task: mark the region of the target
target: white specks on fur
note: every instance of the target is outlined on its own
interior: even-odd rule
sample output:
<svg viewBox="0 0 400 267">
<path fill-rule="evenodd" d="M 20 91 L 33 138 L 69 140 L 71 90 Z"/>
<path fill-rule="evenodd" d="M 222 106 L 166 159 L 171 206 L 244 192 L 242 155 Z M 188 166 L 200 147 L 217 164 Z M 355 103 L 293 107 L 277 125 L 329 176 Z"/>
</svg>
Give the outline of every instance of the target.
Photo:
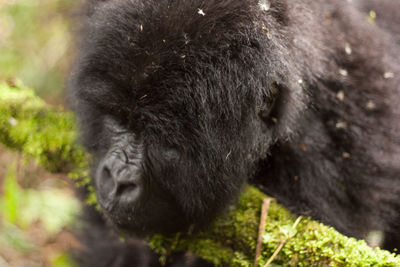
<svg viewBox="0 0 400 267">
<path fill-rule="evenodd" d="M 337 98 L 341 101 L 345 100 L 344 99 L 344 92 L 343 91 L 339 91 L 336 96 L 337 96 Z"/>
<path fill-rule="evenodd" d="M 303 80 L 301 79 L 299 79 L 298 82 L 298 84 L 303 84 Z"/>
<path fill-rule="evenodd" d="M 202 9 L 198 9 L 198 14 L 201 14 L 199 15 L 205 16 L 206 15 Z"/>
<path fill-rule="evenodd" d="M 190 41 L 187 33 L 183 33 L 185 34 L 182 36 L 184 36 L 185 44 L 186 46 Z"/>
<path fill-rule="evenodd" d="M 226 160 L 228 160 L 232 152 L 231 149 L 228 154 L 226 156 Z"/>
<path fill-rule="evenodd" d="M 347 123 L 342 121 L 338 121 L 335 126 L 336 126 L 337 129 L 346 129 L 347 127 Z"/>
<path fill-rule="evenodd" d="M 352 50 L 350 45 L 351 44 L 347 43 L 345 45 L 345 51 L 347 55 L 351 55 L 352 54 Z"/>
<path fill-rule="evenodd" d="M 351 157 L 350 153 L 346 152 L 343 152 L 342 157 L 346 159 L 349 159 Z"/>
<path fill-rule="evenodd" d="M 369 110 L 374 110 L 376 107 L 376 105 L 373 101 L 369 100 L 366 105 L 366 108 Z"/>
<path fill-rule="evenodd" d="M 344 69 L 339 69 L 339 74 L 346 77 L 347 75 L 348 77 L 348 71 Z"/>
<path fill-rule="evenodd" d="M 140 32 L 143 32 L 143 25 L 141 23 L 140 28 Z"/>
<path fill-rule="evenodd" d="M 269 30 L 263 22 L 262 21 L 262 25 L 261 25 L 263 30 L 267 36 L 268 39 L 271 39 L 271 35 Z"/>
<path fill-rule="evenodd" d="M 385 79 L 390 79 L 394 78 L 394 73 L 392 72 L 385 72 L 383 76 Z"/>
<path fill-rule="evenodd" d="M 259 4 L 260 9 L 263 11 L 267 11 L 269 10 L 271 5 L 269 1 L 267 0 L 260 0 L 258 4 Z"/>
</svg>

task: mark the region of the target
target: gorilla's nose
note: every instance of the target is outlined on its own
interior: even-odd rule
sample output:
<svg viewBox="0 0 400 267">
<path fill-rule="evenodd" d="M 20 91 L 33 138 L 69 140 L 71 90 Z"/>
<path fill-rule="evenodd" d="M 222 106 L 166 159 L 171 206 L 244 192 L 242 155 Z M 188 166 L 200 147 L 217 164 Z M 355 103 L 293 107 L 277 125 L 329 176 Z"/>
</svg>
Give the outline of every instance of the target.
<svg viewBox="0 0 400 267">
<path fill-rule="evenodd" d="M 98 188 L 102 202 L 106 205 L 117 202 L 120 204 L 134 204 L 140 196 L 142 191 L 142 172 L 139 164 L 131 164 L 119 159 L 116 155 L 107 158 L 99 168 L 97 182 Z"/>
</svg>

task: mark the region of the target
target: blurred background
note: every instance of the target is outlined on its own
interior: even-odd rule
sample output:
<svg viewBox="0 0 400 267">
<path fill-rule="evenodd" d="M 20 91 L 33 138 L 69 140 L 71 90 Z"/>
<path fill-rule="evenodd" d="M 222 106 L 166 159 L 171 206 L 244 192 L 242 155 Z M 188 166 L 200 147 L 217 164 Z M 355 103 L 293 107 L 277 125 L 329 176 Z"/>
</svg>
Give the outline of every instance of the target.
<svg viewBox="0 0 400 267">
<path fill-rule="evenodd" d="M 8 150 L 0 145 L 0 267 L 15 266 L 33 267 L 40 266 L 74 266 L 67 252 L 71 248 L 79 245 L 72 235 L 71 230 L 77 223 L 76 217 L 80 208 L 79 203 L 73 195 L 71 183 L 66 175 L 49 174 L 29 159 L 18 153 Z M 37 94 L 51 105 L 56 106 L 65 106 L 65 99 L 64 95 L 65 81 L 73 55 L 72 38 L 72 23 L 77 20 L 75 13 L 78 1 L 64 0 L 0 0 L 0 81 L 6 81 L 11 82 L 16 79 L 20 80 L 27 86 L 36 90 Z"/>
</svg>

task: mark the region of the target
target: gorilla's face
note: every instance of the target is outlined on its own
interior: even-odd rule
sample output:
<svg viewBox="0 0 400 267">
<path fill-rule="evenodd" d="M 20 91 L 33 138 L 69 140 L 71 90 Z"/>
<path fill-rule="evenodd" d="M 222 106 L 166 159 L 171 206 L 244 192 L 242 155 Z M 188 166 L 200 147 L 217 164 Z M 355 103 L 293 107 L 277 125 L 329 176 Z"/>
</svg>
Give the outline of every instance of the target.
<svg viewBox="0 0 400 267">
<path fill-rule="evenodd" d="M 208 128 L 206 133 L 194 120 L 186 125 L 182 125 L 177 129 L 170 129 L 165 125 L 155 125 L 156 122 L 148 122 L 142 126 L 142 131 L 131 128 L 127 128 L 110 116 L 106 116 L 103 121 L 103 129 L 101 138 L 107 146 L 96 152 L 97 160 L 94 167 L 94 184 L 96 189 L 98 200 L 105 213 L 119 228 L 138 233 L 145 233 L 154 231 L 171 232 L 185 229 L 189 225 L 195 223 L 199 225 L 209 222 L 236 197 L 247 176 L 249 160 L 252 156 L 251 150 L 235 143 L 241 141 L 239 137 L 232 133 L 227 134 L 231 129 Z M 157 119 L 161 114 L 157 113 Z"/>
<path fill-rule="evenodd" d="M 255 109 L 246 105 L 253 100 L 244 100 L 246 95 L 230 96 L 225 92 L 220 92 L 223 88 L 219 78 L 213 81 L 206 79 L 197 85 L 193 84 L 180 88 L 176 85 L 168 87 L 156 86 L 145 87 L 147 91 L 119 99 L 120 107 L 115 109 L 95 100 L 97 92 L 101 90 L 94 82 L 82 81 L 81 93 L 85 92 L 85 99 L 81 103 L 83 108 L 80 115 L 86 144 L 94 157 L 93 172 L 93 181 L 99 202 L 105 214 L 121 229 L 143 234 L 154 231 L 169 232 L 181 230 L 194 223 L 201 225 L 209 222 L 235 199 L 252 170 L 252 163 L 259 158 L 262 150 L 259 146 L 261 129 L 260 119 Z M 104 99 L 112 99 L 118 86 L 106 88 L 108 95 Z M 217 86 L 210 84 L 216 82 Z"/>
<path fill-rule="evenodd" d="M 209 23 L 184 1 L 175 8 L 159 7 L 161 1 L 148 1 L 149 7 L 127 6 L 131 1 L 110 1 L 100 8 L 90 18 L 71 85 L 73 94 L 72 101 L 80 121 L 84 143 L 94 157 L 94 184 L 99 202 L 105 213 L 119 228 L 134 232 L 145 233 L 157 231 L 168 232 L 181 230 L 194 223 L 200 225 L 209 222 L 235 199 L 252 170 L 253 163 L 264 155 L 273 135 L 265 122 L 275 97 L 272 83 L 265 73 L 266 62 L 256 38 L 266 38 L 261 28 L 259 35 L 246 28 L 251 22 L 235 24 L 233 20 L 247 19 L 246 10 L 242 5 L 227 11 L 226 17 L 217 18 L 220 22 Z M 194 14 L 186 14 L 178 9 L 183 8 L 187 12 L 193 9 Z M 179 23 L 185 14 L 188 18 L 185 23 Z M 198 28 L 198 23 L 202 23 L 203 28 Z"/>
</svg>

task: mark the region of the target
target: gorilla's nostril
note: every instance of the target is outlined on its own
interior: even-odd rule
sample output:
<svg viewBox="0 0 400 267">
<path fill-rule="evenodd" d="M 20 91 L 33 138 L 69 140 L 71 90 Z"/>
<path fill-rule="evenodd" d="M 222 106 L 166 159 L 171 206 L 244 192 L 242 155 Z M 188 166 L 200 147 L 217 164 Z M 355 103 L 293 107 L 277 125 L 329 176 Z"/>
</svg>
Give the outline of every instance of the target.
<svg viewBox="0 0 400 267">
<path fill-rule="evenodd" d="M 139 197 L 140 193 L 140 187 L 133 183 L 129 183 L 127 184 L 118 184 L 116 194 L 120 199 L 120 201 L 127 203 L 132 203 Z"/>
<path fill-rule="evenodd" d="M 117 191 L 116 194 L 118 195 L 129 194 L 133 192 L 137 189 L 137 188 L 136 184 L 121 184 L 123 185 L 118 185 Z"/>
</svg>

